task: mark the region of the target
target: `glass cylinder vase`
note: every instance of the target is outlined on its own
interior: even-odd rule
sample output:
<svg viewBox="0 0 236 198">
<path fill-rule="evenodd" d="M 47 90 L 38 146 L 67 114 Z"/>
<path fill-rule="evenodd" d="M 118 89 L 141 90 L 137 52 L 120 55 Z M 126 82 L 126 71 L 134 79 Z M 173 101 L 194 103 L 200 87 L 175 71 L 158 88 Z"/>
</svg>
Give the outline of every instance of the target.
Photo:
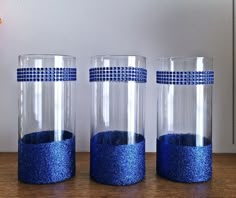
<svg viewBox="0 0 236 198">
<path fill-rule="evenodd" d="M 17 69 L 17 80 L 20 84 L 19 101 L 18 126 L 19 141 L 18 142 L 18 176 L 19 180 L 26 183 L 41 184 L 45 184 L 59 182 L 70 178 L 75 175 L 75 85 L 76 77 L 75 58 L 71 56 L 57 55 L 21 55 L 19 58 L 19 65 L 21 67 Z"/>
<path fill-rule="evenodd" d="M 90 150 L 91 154 L 90 161 L 90 172 L 91 178 L 98 182 L 111 185 L 128 185 L 136 183 L 142 180 L 145 174 L 145 149 L 144 126 L 144 94 L 146 79 L 146 58 L 141 56 L 96 56 L 92 58 L 92 67 L 90 70 L 90 80 L 92 89 L 91 130 L 91 135 Z"/>
<path fill-rule="evenodd" d="M 209 180 L 212 176 L 212 90 L 214 79 L 214 75 L 211 58 L 203 57 L 192 57 L 187 58 L 166 58 L 158 60 L 158 70 L 156 74 L 156 79 L 158 91 L 157 102 L 157 172 L 159 175 L 171 180 L 188 183 L 201 182 Z"/>
</svg>

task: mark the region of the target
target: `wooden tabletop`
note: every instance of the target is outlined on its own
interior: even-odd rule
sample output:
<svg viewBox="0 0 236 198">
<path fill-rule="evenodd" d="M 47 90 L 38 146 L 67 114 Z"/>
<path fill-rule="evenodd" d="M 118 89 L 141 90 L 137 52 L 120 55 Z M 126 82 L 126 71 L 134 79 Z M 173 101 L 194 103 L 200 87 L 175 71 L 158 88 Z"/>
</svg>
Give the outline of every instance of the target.
<svg viewBox="0 0 236 198">
<path fill-rule="evenodd" d="M 51 197 L 127 197 L 131 198 L 136 197 L 189 197 L 236 197 L 236 154 L 214 154 L 213 161 L 213 177 L 211 181 L 205 183 L 193 184 L 185 184 L 169 181 L 158 176 L 156 176 L 155 167 L 155 153 L 150 153 L 146 154 L 146 176 L 145 180 L 137 184 L 129 186 L 121 187 L 103 185 L 90 180 L 89 175 L 89 153 L 77 153 L 77 173 L 75 177 L 70 180 L 61 183 L 46 185 L 31 185 L 22 183 L 17 180 L 17 153 L 0 153 L 0 197 L 8 198 L 9 197 L 29 197 L 34 198 L 38 197 L 42 198 Z"/>
</svg>

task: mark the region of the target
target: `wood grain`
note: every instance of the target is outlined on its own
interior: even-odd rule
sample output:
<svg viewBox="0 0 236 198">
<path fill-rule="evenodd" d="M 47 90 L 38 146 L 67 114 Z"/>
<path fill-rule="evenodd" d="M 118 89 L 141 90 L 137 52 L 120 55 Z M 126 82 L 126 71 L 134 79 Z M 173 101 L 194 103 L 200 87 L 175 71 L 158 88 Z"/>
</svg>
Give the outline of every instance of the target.
<svg viewBox="0 0 236 198">
<path fill-rule="evenodd" d="M 72 179 L 61 183 L 46 185 L 33 185 L 21 183 L 17 179 L 17 153 L 0 153 L 0 197 L 8 198 L 9 197 L 20 197 L 25 198 L 30 197 L 34 198 L 41 197 L 39 198 L 66 197 L 130 197 L 128 198 L 137 197 L 189 197 L 236 197 L 236 154 L 214 154 L 213 161 L 213 178 L 210 182 L 195 184 L 186 184 L 178 183 L 166 180 L 156 175 L 155 168 L 155 153 L 146 153 L 146 177 L 144 181 L 134 185 L 123 187 L 108 186 L 100 184 L 89 179 L 89 153 L 77 153 L 77 175 Z"/>
</svg>

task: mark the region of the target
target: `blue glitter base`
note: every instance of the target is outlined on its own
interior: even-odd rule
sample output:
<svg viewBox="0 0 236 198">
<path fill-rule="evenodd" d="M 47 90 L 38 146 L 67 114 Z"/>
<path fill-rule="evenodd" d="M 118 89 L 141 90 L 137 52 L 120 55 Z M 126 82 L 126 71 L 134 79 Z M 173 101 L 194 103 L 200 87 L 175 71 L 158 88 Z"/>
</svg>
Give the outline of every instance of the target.
<svg viewBox="0 0 236 198">
<path fill-rule="evenodd" d="M 90 145 L 91 149 L 90 160 L 90 174 L 91 178 L 100 183 L 111 185 L 116 185 L 121 186 L 134 184 L 144 179 L 145 173 L 145 140 L 143 136 L 135 133 L 135 144 L 128 144 L 128 132 L 117 131 L 107 132 L 102 132 L 97 134 L 91 139 L 91 143 Z"/>
<path fill-rule="evenodd" d="M 196 146 L 196 136 L 189 134 L 167 134 L 169 135 L 164 135 L 157 139 L 157 173 L 161 176 L 174 181 L 182 182 L 187 183 L 204 182 L 209 180 L 212 176 L 212 146 L 211 141 L 205 138 L 204 141 L 204 146 Z"/>
<path fill-rule="evenodd" d="M 18 179 L 23 182 L 27 183 L 38 184 L 46 184 L 60 182 L 67 179 L 72 178 L 75 174 L 75 136 L 71 133 L 66 131 L 62 131 L 63 135 L 63 141 L 54 141 L 54 131 L 44 131 L 42 132 L 33 133 L 25 135 L 19 142 L 18 147 Z"/>
</svg>

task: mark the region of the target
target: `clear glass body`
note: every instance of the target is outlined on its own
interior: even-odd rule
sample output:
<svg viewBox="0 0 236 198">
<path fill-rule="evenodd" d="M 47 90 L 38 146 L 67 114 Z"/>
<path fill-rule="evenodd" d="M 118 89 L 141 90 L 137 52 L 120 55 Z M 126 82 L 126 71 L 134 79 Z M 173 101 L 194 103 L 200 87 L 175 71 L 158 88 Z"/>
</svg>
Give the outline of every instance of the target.
<svg viewBox="0 0 236 198">
<path fill-rule="evenodd" d="M 183 145 L 200 146 L 204 146 L 211 143 L 212 137 L 212 84 L 183 85 L 169 84 L 157 84 L 158 91 L 157 98 L 157 138 L 169 134 L 189 134 L 194 135 L 195 138 L 189 138 L 189 140 L 183 140 L 187 142 L 179 140 L 179 144 Z M 212 58 L 200 57 L 194 57 L 192 58 L 164 58 L 158 60 L 158 71 L 212 71 L 213 69 L 212 62 Z"/>
<path fill-rule="evenodd" d="M 132 144 L 136 143 L 137 134 L 144 136 L 144 99 L 145 83 L 138 83 L 134 81 L 121 82 L 111 81 L 103 81 L 99 82 L 92 82 L 91 84 L 92 90 L 91 103 L 91 136 L 95 135 L 102 132 L 113 132 L 117 131 L 126 132 L 122 137 L 118 137 L 117 144 Z M 96 56 L 92 58 L 91 64 L 92 68 L 104 67 L 129 67 L 146 68 L 146 58 L 141 56 Z"/>
<path fill-rule="evenodd" d="M 46 131 L 54 133 L 48 141 L 59 141 L 63 140 L 65 131 L 72 133 L 74 136 L 75 128 L 75 81 L 33 81 L 31 82 L 20 82 L 19 105 L 18 123 L 18 127 L 19 139 L 21 139 L 26 135 L 31 133 L 35 133 L 39 132 Z M 19 58 L 19 66 L 22 68 L 75 68 L 75 58 L 71 56 L 57 55 L 20 55 Z M 39 143 L 32 139 L 32 141 L 26 143 Z"/>
</svg>

